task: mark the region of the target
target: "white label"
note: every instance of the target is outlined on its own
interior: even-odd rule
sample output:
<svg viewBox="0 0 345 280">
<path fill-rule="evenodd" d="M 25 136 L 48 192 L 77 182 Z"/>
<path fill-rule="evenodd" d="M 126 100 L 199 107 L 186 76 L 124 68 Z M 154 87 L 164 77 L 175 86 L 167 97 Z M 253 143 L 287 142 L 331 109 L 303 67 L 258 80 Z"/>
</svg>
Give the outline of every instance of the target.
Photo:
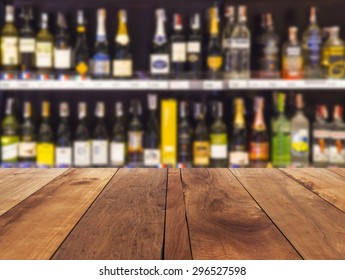
<svg viewBox="0 0 345 280">
<path fill-rule="evenodd" d="M 250 47 L 250 43 L 249 39 L 244 39 L 245 38 L 241 39 L 235 39 L 231 40 L 231 48 L 242 49 L 249 49 Z"/>
<path fill-rule="evenodd" d="M 313 147 L 313 162 L 316 163 L 321 162 L 325 163 L 328 162 L 329 154 L 329 148 L 327 147 L 322 147 L 321 149 L 320 145 L 314 144 Z"/>
<path fill-rule="evenodd" d="M 35 39 L 33 38 L 21 38 L 19 42 L 19 45 L 20 53 L 34 53 L 35 51 Z"/>
<path fill-rule="evenodd" d="M 92 165 L 91 164 L 91 146 L 89 141 L 75 141 L 74 144 L 74 165 L 78 167 L 83 167 Z"/>
<path fill-rule="evenodd" d="M 2 159 L 3 161 L 16 159 L 18 156 L 18 143 L 13 143 L 15 144 L 11 144 L 2 146 Z"/>
<path fill-rule="evenodd" d="M 113 76 L 116 77 L 131 77 L 132 75 L 132 60 L 114 60 L 113 63 Z"/>
<path fill-rule="evenodd" d="M 72 148 L 68 147 L 56 147 L 55 162 L 55 166 L 58 167 L 68 167 L 72 165 Z"/>
<path fill-rule="evenodd" d="M 211 145 L 211 158 L 214 159 L 226 159 L 227 157 L 227 145 Z"/>
<path fill-rule="evenodd" d="M 92 143 L 92 164 L 95 165 L 107 165 L 108 163 L 108 141 L 106 140 L 93 140 Z"/>
<path fill-rule="evenodd" d="M 331 132 L 331 138 L 335 140 L 341 140 L 345 139 L 345 132 L 343 131 L 335 131 Z"/>
<path fill-rule="evenodd" d="M 333 164 L 344 164 L 345 162 L 345 147 L 342 145 L 345 143 L 341 143 L 343 144 L 339 147 L 335 146 L 332 146 L 330 149 L 330 163 Z"/>
<path fill-rule="evenodd" d="M 124 165 L 125 161 L 125 145 L 124 143 L 120 143 L 112 142 L 111 145 L 111 163 L 117 165 Z"/>
<path fill-rule="evenodd" d="M 297 47 L 291 47 L 287 48 L 287 55 L 290 56 L 300 56 L 301 54 L 301 48 Z"/>
<path fill-rule="evenodd" d="M 99 75 L 108 75 L 110 72 L 110 61 L 108 60 L 93 60 L 93 73 Z"/>
<path fill-rule="evenodd" d="M 240 151 L 233 151 L 229 153 L 229 158 L 230 166 L 247 166 L 249 163 L 249 156 L 248 152 Z"/>
<path fill-rule="evenodd" d="M 18 59 L 18 38 L 16 37 L 2 37 L 2 47 L 1 45 L 2 57 L 3 61 L 2 62 L 3 65 L 17 65 L 19 60 Z"/>
<path fill-rule="evenodd" d="M 54 48 L 54 68 L 59 69 L 70 69 L 71 67 L 71 49 L 60 49 Z"/>
<path fill-rule="evenodd" d="M 172 62 L 186 62 L 187 57 L 186 54 L 186 43 L 173 43 L 172 46 Z"/>
<path fill-rule="evenodd" d="M 147 166 L 158 166 L 160 163 L 160 151 L 157 149 L 145 149 L 144 152 L 144 165 Z"/>
<path fill-rule="evenodd" d="M 170 70 L 170 64 L 169 55 L 167 54 L 152 54 L 150 57 L 150 65 L 151 73 L 154 74 L 169 74 Z"/>
<path fill-rule="evenodd" d="M 230 38 L 226 38 L 222 40 L 222 45 L 223 49 L 230 49 L 232 45 L 232 39 Z"/>
<path fill-rule="evenodd" d="M 122 45 L 127 45 L 129 43 L 129 39 L 128 35 L 117 35 L 116 40 L 116 42 Z"/>
<path fill-rule="evenodd" d="M 329 138 L 331 135 L 331 131 L 327 130 L 314 130 L 313 133 L 314 138 Z"/>
<path fill-rule="evenodd" d="M 37 67 L 48 68 L 52 67 L 52 44 L 48 42 L 37 42 L 36 45 L 36 65 Z"/>
<path fill-rule="evenodd" d="M 188 54 L 189 53 L 200 53 L 201 51 L 201 46 L 200 42 L 188 42 L 187 47 Z"/>
<path fill-rule="evenodd" d="M 31 158 L 36 156 L 36 142 L 20 142 L 19 145 L 19 157 L 24 158 Z"/>
</svg>

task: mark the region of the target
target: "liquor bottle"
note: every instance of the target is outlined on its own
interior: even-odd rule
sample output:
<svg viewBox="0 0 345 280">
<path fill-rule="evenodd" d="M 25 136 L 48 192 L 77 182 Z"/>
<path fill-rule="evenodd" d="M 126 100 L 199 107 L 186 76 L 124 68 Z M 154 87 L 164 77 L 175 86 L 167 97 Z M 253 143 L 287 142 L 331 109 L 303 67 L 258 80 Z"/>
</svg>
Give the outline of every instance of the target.
<svg viewBox="0 0 345 280">
<path fill-rule="evenodd" d="M 272 14 L 269 13 L 264 15 L 265 25 L 265 29 L 263 33 L 259 37 L 258 41 L 259 51 L 259 70 L 258 74 L 259 78 L 267 78 L 265 79 L 278 78 L 280 75 L 280 61 L 279 50 L 280 40 L 278 34 L 275 32 Z"/>
<path fill-rule="evenodd" d="M 170 69 L 169 44 L 165 29 L 165 25 L 166 17 L 164 9 L 157 9 L 156 12 L 156 30 L 153 41 L 153 47 L 152 52 L 150 56 L 150 74 L 157 76 L 166 76 L 170 74 Z"/>
<path fill-rule="evenodd" d="M 112 166 L 117 167 L 122 167 L 125 165 L 126 155 L 126 133 L 124 121 L 123 105 L 122 102 L 116 102 L 115 109 L 116 115 L 116 119 L 115 124 L 113 129 L 111 145 L 110 150 L 111 148 L 110 155 L 110 162 Z"/>
<path fill-rule="evenodd" d="M 183 73 L 185 72 L 187 57 L 187 50 L 186 39 L 183 30 L 183 22 L 182 15 L 180 14 L 174 14 L 173 34 L 171 36 L 171 65 L 172 73 L 173 73 L 175 77 L 183 77 Z"/>
<path fill-rule="evenodd" d="M 86 102 L 78 102 L 78 123 L 77 128 L 75 134 L 73 146 L 73 165 L 76 167 L 91 167 L 91 140 L 86 118 L 87 118 L 87 106 Z"/>
<path fill-rule="evenodd" d="M 255 97 L 255 104 L 254 108 L 255 116 L 252 128 L 252 131 L 250 139 L 250 165 L 253 167 L 266 167 L 268 162 L 269 156 L 269 139 L 265 122 L 264 117 L 264 97 Z"/>
<path fill-rule="evenodd" d="M 210 164 L 210 139 L 208 129 L 205 120 L 205 107 L 200 103 L 195 103 L 195 117 L 197 121 L 196 127 L 194 131 L 193 148 L 193 167 L 208 167 Z"/>
<path fill-rule="evenodd" d="M 282 63 L 282 75 L 283 79 L 292 79 L 290 80 L 299 79 L 303 79 L 303 62 L 302 51 L 301 46 L 298 40 L 298 31 L 297 27 L 289 27 L 289 40 L 283 44 Z"/>
<path fill-rule="evenodd" d="M 316 120 L 313 124 L 313 132 L 312 130 L 313 138 L 313 154 L 312 152 L 313 165 L 316 167 L 326 167 L 329 162 L 329 152 L 330 144 L 331 130 L 330 126 L 327 122 L 328 116 L 328 111 L 326 105 L 318 105 L 316 108 Z"/>
<path fill-rule="evenodd" d="M 223 120 L 223 102 L 215 102 L 215 119 L 211 126 L 211 133 L 210 137 L 211 143 L 211 148 L 210 157 L 211 167 L 228 167 L 228 140 L 227 129 L 226 125 Z"/>
<path fill-rule="evenodd" d="M 92 68 L 92 73 L 93 77 L 97 79 L 102 79 L 110 77 L 110 57 L 108 47 L 108 42 L 106 32 L 106 9 L 98 9 L 97 25 L 97 29 L 96 40 L 94 49 L 94 53 L 92 63 L 93 67 Z"/>
<path fill-rule="evenodd" d="M 17 119 L 14 112 L 14 102 L 15 102 L 13 98 L 8 98 L 6 103 L 5 116 L 2 122 L 1 129 L 1 167 L 6 168 L 16 167 L 18 162 L 18 153 L 19 135 L 18 131 L 19 127 Z"/>
<path fill-rule="evenodd" d="M 304 78 L 309 79 L 318 79 L 322 78 L 321 57 L 322 32 L 317 22 L 317 12 L 316 7 L 312 6 L 310 9 L 310 17 L 309 19 L 310 23 L 307 29 L 304 33 L 302 39 L 302 46 L 304 65 Z"/>
<path fill-rule="evenodd" d="M 23 25 L 20 29 L 19 34 L 19 46 L 20 60 L 19 58 L 20 64 L 20 72 L 30 72 L 34 70 L 35 64 L 35 34 L 31 23 L 33 19 L 33 13 L 32 8 L 26 8 L 26 7 L 22 9 L 20 17 L 23 19 Z"/>
<path fill-rule="evenodd" d="M 130 39 L 127 30 L 127 14 L 125 10 L 120 10 L 118 13 L 118 18 L 119 22 L 118 27 L 118 31 L 115 40 L 115 53 L 113 63 L 113 77 L 118 78 L 128 78 L 132 77 L 133 73 L 133 68 L 132 55 L 130 49 Z"/>
<path fill-rule="evenodd" d="M 181 101 L 180 104 L 180 119 L 178 129 L 178 161 L 179 167 L 184 167 L 182 168 L 191 167 L 192 165 L 192 138 L 193 130 L 189 121 L 188 116 L 188 105 L 187 101 Z"/>
<path fill-rule="evenodd" d="M 225 73 L 230 73 L 231 71 L 232 60 L 231 57 L 231 48 L 232 44 L 231 37 L 235 24 L 235 7 L 233 6 L 227 6 L 226 9 L 225 16 L 227 20 L 227 22 L 224 29 L 222 33 L 222 49 L 224 58 L 223 59 L 224 63 L 223 68 Z"/>
<path fill-rule="evenodd" d="M 219 35 L 219 20 L 218 9 L 215 5 L 214 7 L 210 8 L 209 12 L 210 20 L 209 41 L 207 49 L 207 67 L 208 71 L 211 76 L 217 76 L 222 69 L 223 61 L 222 53 Z"/>
<path fill-rule="evenodd" d="M 130 109 L 132 116 L 132 118 L 129 124 L 128 131 L 128 163 L 129 167 L 143 167 L 143 130 L 142 125 L 140 119 L 142 112 L 141 104 L 139 100 L 132 100 Z"/>
<path fill-rule="evenodd" d="M 336 105 L 334 106 L 333 117 L 333 122 L 331 125 L 331 141 L 330 146 L 329 161 L 331 166 L 341 167 L 345 167 L 345 125 L 343 121 L 343 107 L 340 105 Z"/>
<path fill-rule="evenodd" d="M 37 70 L 39 74 L 46 75 L 50 73 L 53 66 L 53 37 L 49 31 L 48 22 L 48 14 L 42 12 L 41 17 L 41 28 L 36 37 L 36 46 L 35 51 L 36 49 L 35 63 Z"/>
<path fill-rule="evenodd" d="M 37 140 L 36 129 L 32 119 L 32 106 L 31 102 L 24 102 L 23 117 L 23 122 L 20 128 L 20 140 L 18 154 L 19 152 L 19 167 L 24 168 L 31 168 L 36 166 L 36 158 Z"/>
<path fill-rule="evenodd" d="M 160 125 L 161 123 L 160 132 L 161 156 L 161 163 L 162 167 L 171 168 L 175 168 L 178 164 L 178 139 L 178 104 L 176 99 L 172 98 L 166 98 L 161 100 L 160 109 Z"/>
<path fill-rule="evenodd" d="M 149 118 L 147 124 L 146 130 L 144 134 L 144 167 L 158 167 L 160 164 L 160 143 L 159 126 L 157 118 L 157 95 L 149 94 L 148 96 L 148 100 Z"/>
<path fill-rule="evenodd" d="M 60 118 L 60 122 L 57 133 L 56 145 L 55 154 L 55 167 L 60 168 L 67 168 L 72 166 L 72 146 L 71 133 L 69 123 L 69 106 L 67 102 L 61 102 L 59 106 L 60 106 L 60 110 L 59 114 Z"/>
<path fill-rule="evenodd" d="M 247 134 L 245 119 L 245 107 L 243 98 L 236 98 L 234 101 L 235 111 L 235 115 L 232 132 L 231 139 L 229 158 L 230 168 L 238 168 L 247 167 L 249 164 L 248 141 Z"/>
<path fill-rule="evenodd" d="M 55 162 L 54 158 L 55 152 L 55 148 L 53 136 L 53 131 L 50 124 L 50 103 L 47 101 L 42 101 L 42 110 L 41 114 L 42 118 L 38 133 L 37 154 L 37 161 L 36 165 L 39 167 L 44 168 L 54 167 Z"/>
<path fill-rule="evenodd" d="M 65 15 L 60 12 L 57 15 L 57 32 L 55 37 L 54 48 L 54 68 L 59 78 L 67 75 L 71 68 L 71 63 L 72 61 L 71 56 L 72 52 L 71 49 L 70 36 L 67 29 L 67 24 Z"/>
<path fill-rule="evenodd" d="M 74 48 L 72 57 L 74 70 L 79 76 L 80 78 L 84 79 L 87 74 L 89 73 L 90 67 L 90 55 L 87 38 L 86 31 L 86 23 L 83 10 L 79 10 L 77 13 L 77 39 L 76 44 Z"/>
<path fill-rule="evenodd" d="M 278 116 L 273 118 L 271 123 L 272 139 L 271 144 L 272 142 L 272 163 L 274 167 L 286 167 L 290 165 L 291 161 L 291 125 L 285 114 L 285 107 L 286 93 L 277 93 L 277 106 Z"/>
<path fill-rule="evenodd" d="M 304 106 L 303 97 L 300 93 L 295 96 L 296 110 L 294 115 L 291 120 L 291 159 L 293 167 L 306 167 L 309 165 L 310 149 L 310 139 L 309 135 L 310 127 L 309 121 L 305 115 L 303 111 Z"/>
<path fill-rule="evenodd" d="M 236 79 L 250 79 L 250 53 L 251 49 L 250 46 L 251 34 L 247 26 L 247 14 L 246 16 L 247 11 L 246 6 L 240 6 L 238 9 L 238 21 L 233 30 L 231 38 L 232 45 L 231 50 L 231 56 L 232 60 L 231 67 L 230 77 Z"/>
<path fill-rule="evenodd" d="M 202 44 L 203 40 L 201 32 L 200 19 L 200 14 L 196 13 L 191 17 L 190 28 L 191 29 L 188 37 L 187 48 L 187 69 L 192 76 L 192 77 L 196 77 L 200 76 L 202 69 Z"/>
<path fill-rule="evenodd" d="M 11 72 L 17 70 L 19 63 L 19 53 L 18 32 L 16 27 L 14 24 L 15 10 L 13 6 L 7 5 L 5 9 L 6 10 L 5 19 L 5 24 L 2 29 L 0 35 L 1 42 L 0 40 L 1 59 L 0 59 L 3 72 Z"/>
<path fill-rule="evenodd" d="M 108 155 L 109 151 L 109 137 L 107 129 L 104 121 L 105 113 L 105 106 L 104 102 L 97 102 L 96 106 L 95 115 L 97 119 L 95 129 L 94 127 L 92 142 L 92 154 L 91 158 L 93 167 L 105 167 L 108 165 L 109 157 Z"/>
<path fill-rule="evenodd" d="M 340 28 L 337 26 L 333 27 L 328 29 L 329 39 L 323 44 L 322 51 L 322 62 L 324 74 L 324 78 L 335 79 L 341 79 L 345 77 L 345 62 L 344 64 L 345 56 L 345 43 L 339 37 Z"/>
</svg>

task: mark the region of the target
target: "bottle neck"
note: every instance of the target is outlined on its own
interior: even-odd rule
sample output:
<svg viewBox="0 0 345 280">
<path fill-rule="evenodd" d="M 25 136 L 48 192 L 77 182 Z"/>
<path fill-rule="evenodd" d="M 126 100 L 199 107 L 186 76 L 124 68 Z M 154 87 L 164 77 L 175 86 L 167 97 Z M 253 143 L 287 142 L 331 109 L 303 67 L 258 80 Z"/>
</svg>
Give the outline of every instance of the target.
<svg viewBox="0 0 345 280">
<path fill-rule="evenodd" d="M 234 126 L 240 128 L 244 127 L 245 125 L 244 113 L 244 109 L 243 106 L 237 106 L 235 111 Z"/>
<path fill-rule="evenodd" d="M 6 23 L 14 23 L 14 11 L 12 11 L 12 9 L 8 11 L 6 11 L 5 20 Z"/>
<path fill-rule="evenodd" d="M 313 6 L 310 10 L 310 15 L 309 22 L 310 20 L 310 25 L 317 25 L 317 17 L 316 8 L 314 7 Z"/>
<path fill-rule="evenodd" d="M 216 16 L 215 15 L 211 17 L 210 26 L 210 35 L 213 37 L 217 37 L 219 33 L 219 29 L 218 20 Z"/>
<path fill-rule="evenodd" d="M 253 126 L 254 130 L 258 130 L 261 131 L 266 130 L 265 122 L 264 120 L 263 107 L 260 106 L 260 108 L 258 108 L 256 112 Z"/>
<path fill-rule="evenodd" d="M 296 43 L 297 41 L 297 31 L 295 30 L 289 30 L 289 39 L 290 43 Z"/>
<path fill-rule="evenodd" d="M 119 13 L 118 30 L 116 38 L 116 42 L 122 45 L 127 45 L 129 42 L 129 38 L 127 28 L 127 21 L 126 16 L 124 11 Z"/>
<path fill-rule="evenodd" d="M 163 44 L 167 41 L 166 36 L 165 28 L 164 24 L 165 20 L 162 16 L 158 16 L 156 26 L 155 38 L 154 39 L 155 43 L 161 45 L 159 44 Z"/>
<path fill-rule="evenodd" d="M 99 16 L 97 22 L 97 41 L 106 41 L 106 35 L 105 20 L 105 16 Z"/>
</svg>

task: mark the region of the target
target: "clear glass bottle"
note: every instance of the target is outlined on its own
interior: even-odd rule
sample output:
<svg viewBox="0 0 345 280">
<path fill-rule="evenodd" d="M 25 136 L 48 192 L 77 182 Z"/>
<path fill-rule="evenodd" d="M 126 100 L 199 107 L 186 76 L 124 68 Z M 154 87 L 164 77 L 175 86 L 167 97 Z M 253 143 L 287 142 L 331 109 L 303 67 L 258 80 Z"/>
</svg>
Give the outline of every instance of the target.
<svg viewBox="0 0 345 280">
<path fill-rule="evenodd" d="M 121 102 L 116 102 L 115 107 L 115 114 L 116 120 L 113 129 L 112 136 L 112 140 L 110 146 L 110 162 L 111 166 L 117 167 L 121 167 L 125 166 L 126 162 L 126 132 L 125 127 L 123 107 L 123 103 Z"/>
<path fill-rule="evenodd" d="M 174 77 L 183 78 L 186 69 L 187 55 L 187 46 L 183 28 L 183 19 L 181 14 L 174 14 L 173 33 L 171 36 L 171 67 Z"/>
<path fill-rule="evenodd" d="M 282 59 L 282 78 L 292 80 L 299 79 L 303 79 L 303 64 L 302 49 L 300 43 L 298 39 L 298 28 L 293 26 L 294 27 L 289 27 L 289 40 L 283 44 Z"/>
<path fill-rule="evenodd" d="M 223 68 L 225 73 L 230 73 L 231 71 L 232 60 L 231 57 L 231 46 L 232 44 L 231 37 L 235 24 L 235 7 L 233 6 L 227 6 L 225 10 L 225 17 L 227 21 L 222 33 L 222 50 L 224 58 L 223 59 Z"/>
<path fill-rule="evenodd" d="M 335 105 L 334 107 L 333 114 L 333 121 L 331 125 L 331 138 L 329 158 L 329 162 L 331 166 L 340 167 L 345 167 L 345 125 L 343 119 L 343 106 L 339 105 Z"/>
</svg>

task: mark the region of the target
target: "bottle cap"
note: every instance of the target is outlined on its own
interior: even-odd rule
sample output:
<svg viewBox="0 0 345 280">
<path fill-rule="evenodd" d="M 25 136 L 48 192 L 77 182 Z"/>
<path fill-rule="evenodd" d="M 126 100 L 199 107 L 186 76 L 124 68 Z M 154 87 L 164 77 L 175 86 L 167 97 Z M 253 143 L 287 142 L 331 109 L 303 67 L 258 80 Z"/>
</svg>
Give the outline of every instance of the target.
<svg viewBox="0 0 345 280">
<path fill-rule="evenodd" d="M 67 102 L 61 102 L 60 105 L 60 117 L 68 117 L 69 115 L 69 106 Z"/>
<path fill-rule="evenodd" d="M 6 107 L 5 114 L 7 115 L 12 114 L 13 110 L 14 100 L 14 98 L 8 98 L 6 103 Z"/>
<path fill-rule="evenodd" d="M 102 8 L 103 9 L 98 9 L 98 12 L 97 13 L 99 18 L 105 18 L 106 16 L 106 9 Z"/>
<path fill-rule="evenodd" d="M 127 21 L 127 11 L 123 9 L 121 10 L 119 10 L 118 15 L 120 19 L 123 23 L 126 23 Z"/>
<path fill-rule="evenodd" d="M 33 18 L 33 11 L 31 7 L 26 7 L 28 6 L 24 7 L 21 10 L 21 12 L 20 17 L 24 19 L 25 20 L 32 20 Z"/>
<path fill-rule="evenodd" d="M 227 18 L 234 17 L 235 15 L 235 7 L 230 5 L 231 6 L 226 6 L 225 11 L 225 17 Z"/>
<path fill-rule="evenodd" d="M 257 97 L 259 96 L 255 97 L 254 108 L 254 112 L 260 112 L 258 111 L 263 110 L 264 106 L 264 98 L 262 97 Z"/>
<path fill-rule="evenodd" d="M 342 120 L 343 116 L 343 106 L 339 105 L 335 105 L 334 108 L 333 115 L 333 119 L 336 120 Z"/>
<path fill-rule="evenodd" d="M 57 17 L 57 24 L 60 28 L 67 29 L 66 17 L 65 17 L 64 13 L 58 12 Z"/>
<path fill-rule="evenodd" d="M 104 102 L 97 102 L 96 105 L 95 116 L 99 118 L 103 118 L 105 115 L 105 106 Z"/>
<path fill-rule="evenodd" d="M 79 102 L 78 105 L 78 115 L 79 119 L 82 119 L 86 117 L 87 115 L 87 106 L 86 102 Z"/>
<path fill-rule="evenodd" d="M 301 93 L 297 93 L 299 94 L 296 94 L 295 101 L 296 99 L 296 108 L 298 109 L 302 109 L 304 106 L 303 95 Z"/>
<path fill-rule="evenodd" d="M 49 115 L 50 111 L 50 102 L 46 101 L 43 101 L 42 104 L 42 117 L 49 117 L 50 113 Z"/>
<path fill-rule="evenodd" d="M 28 118 L 31 117 L 32 113 L 32 107 L 31 102 L 27 101 L 25 101 L 24 104 L 23 112 L 23 116 L 24 118 Z"/>
<path fill-rule="evenodd" d="M 199 13 L 195 13 L 191 18 L 191 24 L 190 22 L 191 29 L 195 30 L 200 29 L 200 15 Z"/>
<path fill-rule="evenodd" d="M 77 24 L 80 25 L 84 25 L 85 23 L 84 11 L 82 10 L 78 10 L 77 13 Z"/>
<path fill-rule="evenodd" d="M 160 20 L 166 21 L 166 15 L 165 10 L 160 8 L 161 9 L 157 9 L 156 12 L 156 17 L 162 19 Z"/>
<path fill-rule="evenodd" d="M 116 117 L 122 117 L 123 115 L 123 106 L 122 102 L 116 102 L 115 107 Z"/>
<path fill-rule="evenodd" d="M 326 120 L 328 117 L 328 113 L 327 106 L 325 105 L 317 105 L 316 110 L 316 118 L 321 119 L 322 119 Z"/>
<path fill-rule="evenodd" d="M 149 110 L 157 110 L 157 95 L 155 94 L 149 94 L 148 97 L 148 106 Z"/>
<path fill-rule="evenodd" d="M 175 14 L 174 15 L 174 29 L 177 30 L 182 30 L 183 26 L 182 17 L 182 15 L 177 13 Z"/>
</svg>

